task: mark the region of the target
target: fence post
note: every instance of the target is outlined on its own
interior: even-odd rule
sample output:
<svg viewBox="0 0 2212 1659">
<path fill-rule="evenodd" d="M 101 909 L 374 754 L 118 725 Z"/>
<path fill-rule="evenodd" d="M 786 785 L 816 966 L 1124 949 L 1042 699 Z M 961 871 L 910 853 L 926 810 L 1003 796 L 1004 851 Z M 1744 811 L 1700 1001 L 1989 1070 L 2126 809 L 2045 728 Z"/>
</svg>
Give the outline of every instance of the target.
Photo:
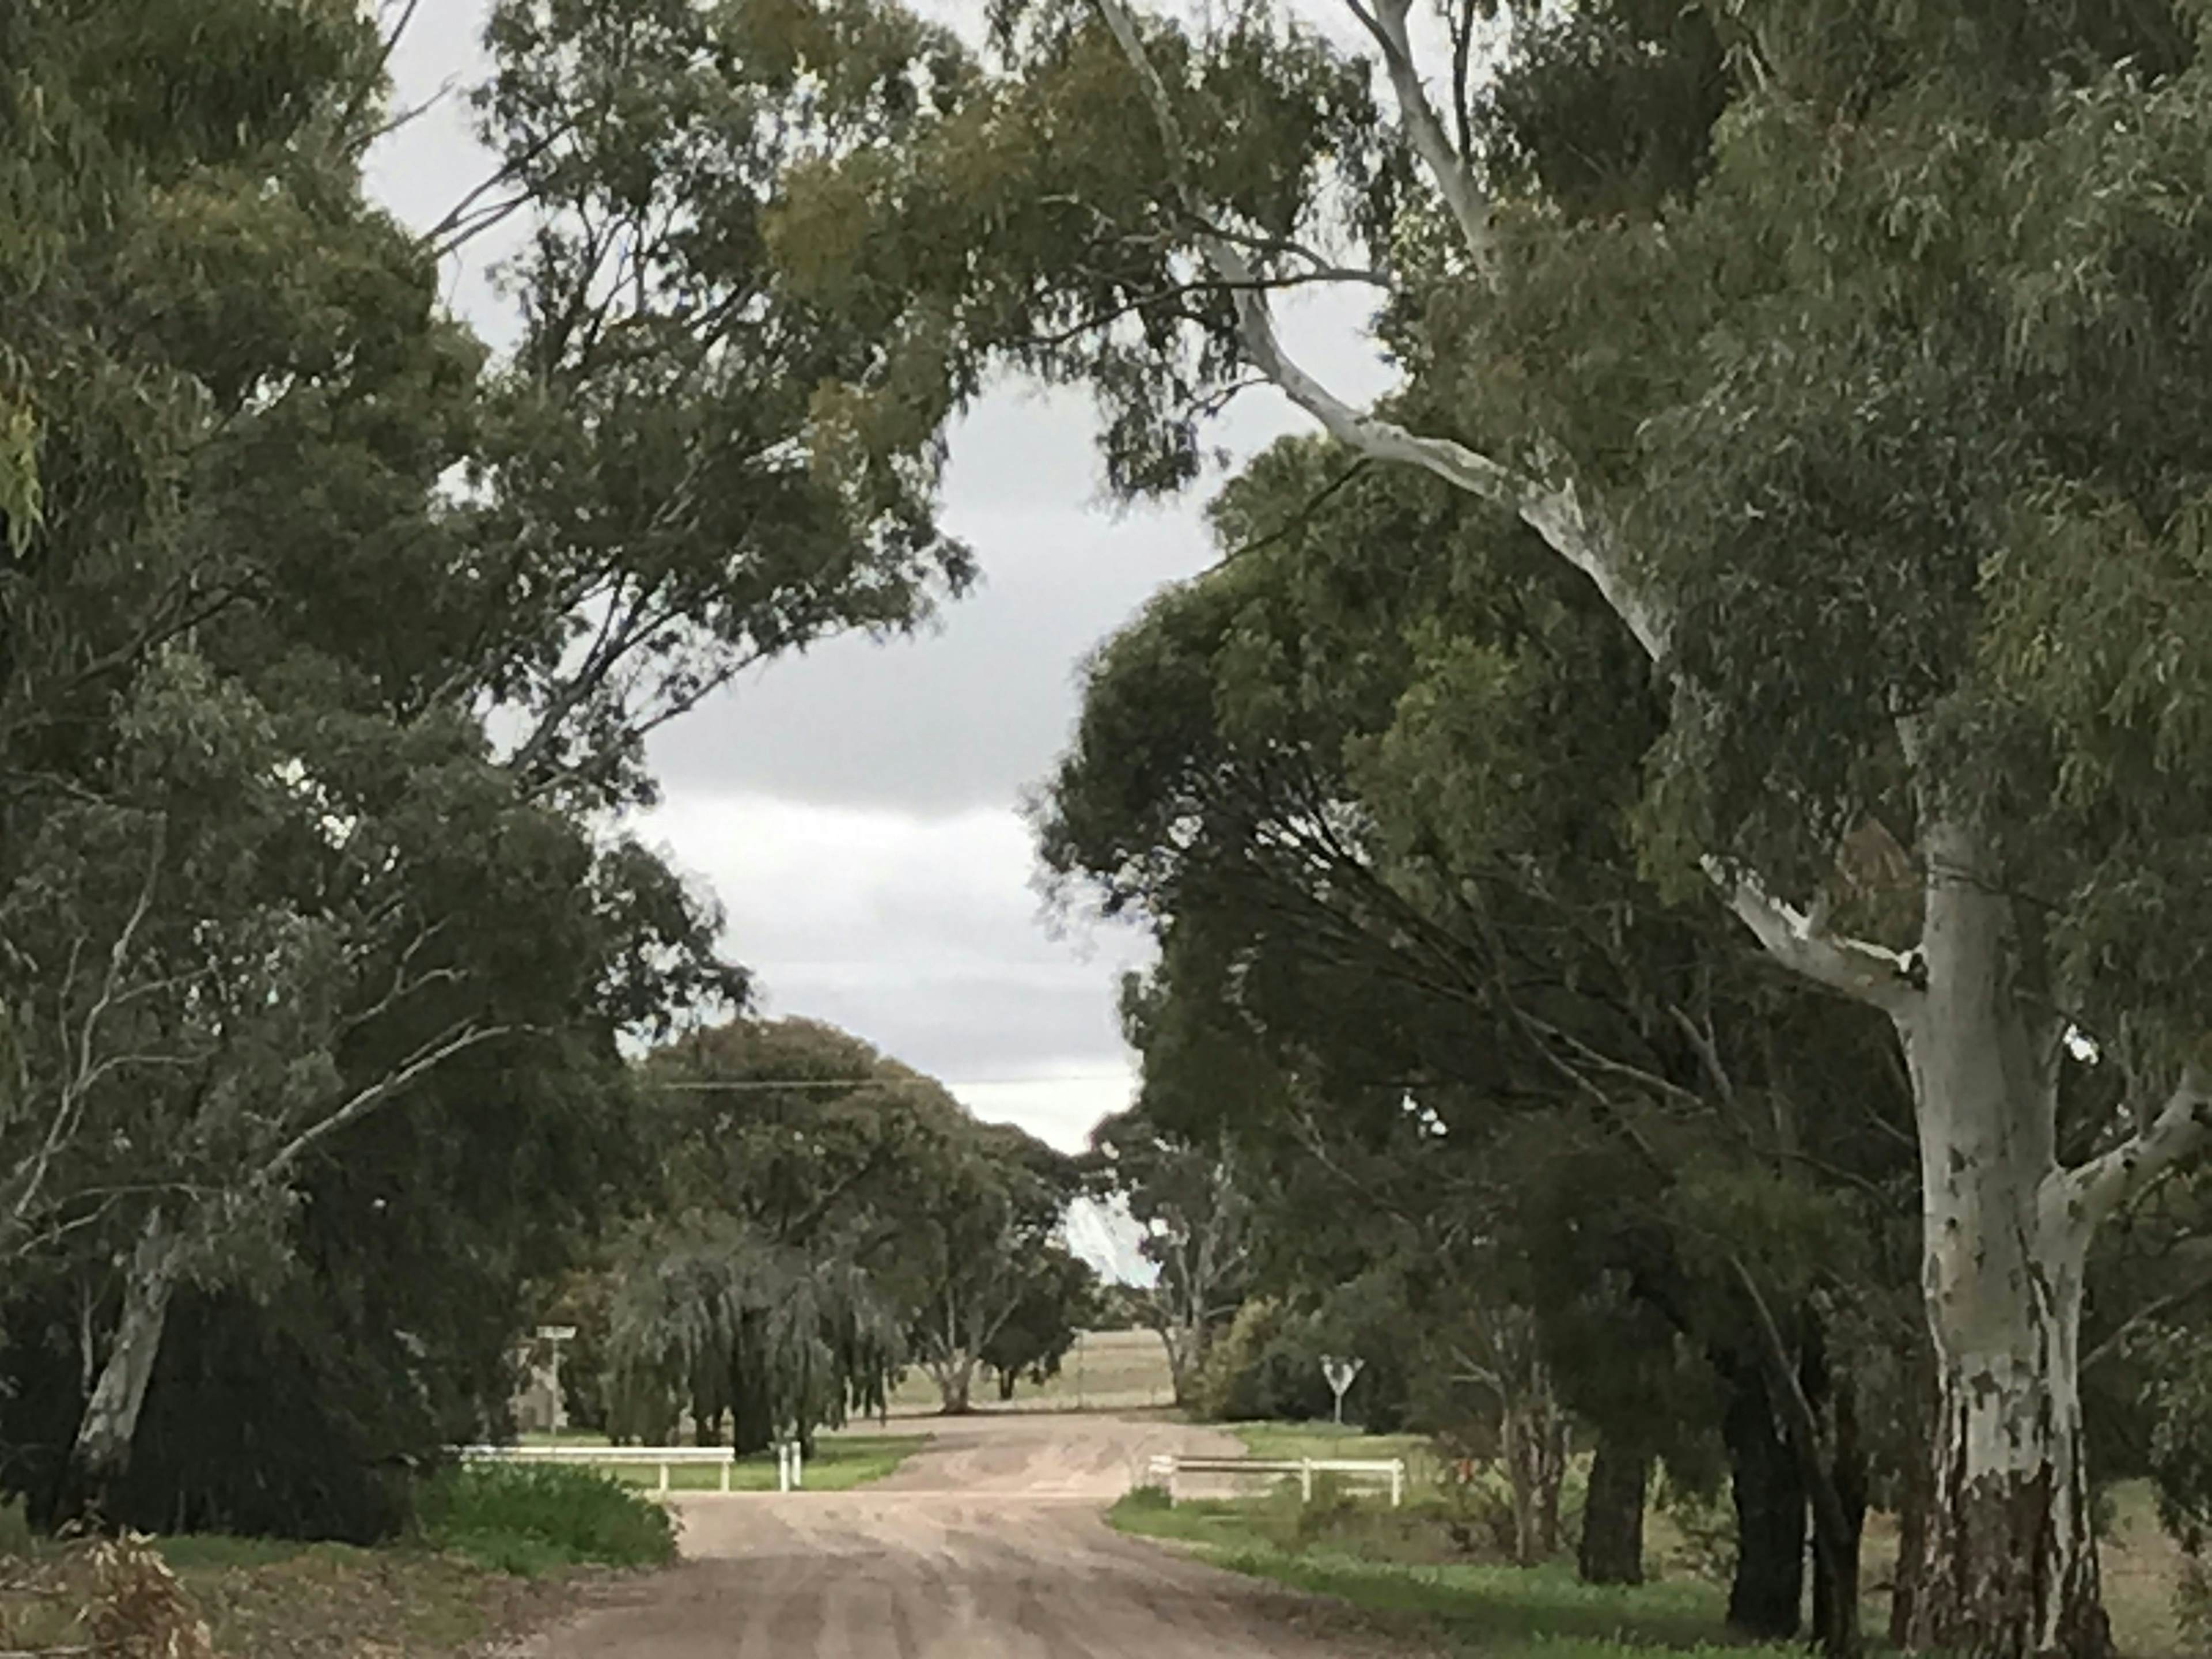
<svg viewBox="0 0 2212 1659">
<path fill-rule="evenodd" d="M 1300 1470 L 1302 1501 L 1310 1502 L 1313 1496 L 1313 1471 L 1312 1460 L 1309 1457 L 1300 1459 Z"/>
<path fill-rule="evenodd" d="M 732 1486 L 732 1474 L 734 1459 L 733 1453 L 732 1456 L 722 1461 L 720 1465 L 720 1491 L 725 1493 L 730 1492 Z"/>
<path fill-rule="evenodd" d="M 803 1490 L 804 1484 L 803 1473 L 803 1443 L 795 1438 L 790 1443 L 793 1488 Z"/>
<path fill-rule="evenodd" d="M 664 1495 L 670 1490 L 670 1465 L 665 1459 L 658 1465 L 658 1491 Z"/>
<path fill-rule="evenodd" d="M 1392 1462 L 1390 1474 L 1391 1505 L 1394 1509 L 1401 1505 L 1405 1466 L 1402 1459 L 1396 1459 Z"/>
<path fill-rule="evenodd" d="M 780 1493 L 788 1492 L 790 1486 L 787 1444 L 780 1440 L 776 1444 L 777 1467 L 777 1489 Z"/>
</svg>

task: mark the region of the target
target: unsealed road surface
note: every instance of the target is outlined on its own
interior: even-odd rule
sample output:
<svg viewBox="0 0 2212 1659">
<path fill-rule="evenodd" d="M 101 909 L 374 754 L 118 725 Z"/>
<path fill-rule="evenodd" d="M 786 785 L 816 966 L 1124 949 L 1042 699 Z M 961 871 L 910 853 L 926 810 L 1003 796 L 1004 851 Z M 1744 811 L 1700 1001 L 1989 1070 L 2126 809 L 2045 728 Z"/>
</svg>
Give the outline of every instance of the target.
<svg viewBox="0 0 2212 1659">
<path fill-rule="evenodd" d="M 1330 1606 L 1112 1533 L 1101 1510 L 1139 1480 L 1153 1452 L 1236 1451 L 1225 1437 L 1177 1425 L 1075 1415 L 1009 1413 L 938 1423 L 934 1440 L 890 1479 L 854 1492 L 684 1497 L 684 1563 L 669 1571 L 625 1584 L 594 1610 L 529 1645 L 534 1659 L 1352 1659 L 1372 1650 L 1347 1636 Z"/>
</svg>

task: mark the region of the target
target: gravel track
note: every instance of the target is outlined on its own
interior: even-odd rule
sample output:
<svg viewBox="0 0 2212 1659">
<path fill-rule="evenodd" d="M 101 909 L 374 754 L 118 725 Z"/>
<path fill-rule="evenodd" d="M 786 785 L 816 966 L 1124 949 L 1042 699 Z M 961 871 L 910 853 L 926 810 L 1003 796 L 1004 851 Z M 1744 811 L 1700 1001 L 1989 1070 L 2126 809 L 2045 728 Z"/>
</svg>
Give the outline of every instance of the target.
<svg viewBox="0 0 2212 1659">
<path fill-rule="evenodd" d="M 619 1586 L 589 1613 L 526 1646 L 531 1659 L 1356 1659 L 1375 1650 L 1347 1632 L 1332 1604 L 1204 1565 L 1182 1554 L 1113 1533 L 1100 1511 L 1130 1486 L 1155 1451 L 1235 1451 L 1236 1443 L 1219 1434 L 1170 1423 L 1087 1416 L 1006 1413 L 933 1423 L 933 1441 L 890 1479 L 853 1492 L 682 1497 L 684 1562 L 670 1571 Z"/>
</svg>

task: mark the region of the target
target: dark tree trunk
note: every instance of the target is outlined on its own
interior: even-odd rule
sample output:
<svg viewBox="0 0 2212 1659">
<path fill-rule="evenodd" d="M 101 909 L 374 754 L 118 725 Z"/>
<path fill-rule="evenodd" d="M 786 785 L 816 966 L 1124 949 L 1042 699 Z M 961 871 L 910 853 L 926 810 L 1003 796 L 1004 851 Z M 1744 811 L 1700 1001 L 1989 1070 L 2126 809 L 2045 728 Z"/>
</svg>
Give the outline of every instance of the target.
<svg viewBox="0 0 2212 1659">
<path fill-rule="evenodd" d="M 1648 1453 L 1629 1448 L 1615 1435 L 1601 1434 L 1591 1468 L 1578 1554 L 1578 1572 L 1583 1582 L 1594 1584 L 1639 1584 L 1644 1579 L 1644 1523 L 1650 1461 Z"/>
<path fill-rule="evenodd" d="M 1808 1498 L 1800 1465 L 1779 1428 L 1759 1362 L 1747 1356 L 1740 1363 L 1722 1367 L 1732 1387 L 1722 1427 L 1730 1461 L 1732 1492 L 1738 1523 L 1739 1549 L 1727 1620 L 1736 1631 L 1761 1639 L 1783 1640 L 1796 1638 L 1802 1624 L 1808 1525 Z"/>
<path fill-rule="evenodd" d="M 1815 1540 L 1812 1632 L 1823 1652 L 1836 1659 L 1856 1654 L 1859 1643 L 1858 1611 L 1864 1519 L 1868 1506 L 1867 1461 L 1857 1431 L 1855 1394 L 1848 1374 L 1830 1367 L 1822 1324 L 1808 1310 L 1806 1352 L 1801 1369 L 1801 1387 L 1820 1416 L 1819 1431 L 1826 1450 L 1826 1467 L 1813 1473 L 1828 1486 L 1814 1504 Z"/>
<path fill-rule="evenodd" d="M 1907 1460 L 1899 1504 L 1899 1545 L 1892 1595 L 1889 1642 L 1893 1648 L 1905 1649 L 1912 1629 L 1918 1605 L 1920 1584 L 1925 1570 L 1929 1509 L 1932 1496 L 1931 1473 L 1925 1455 Z M 1920 1431 L 1914 1440 L 1924 1444 L 1926 1418 L 1924 1413 L 1917 1425 Z"/>
<path fill-rule="evenodd" d="M 720 1444 L 721 1413 L 711 1406 L 708 1392 L 703 1385 L 694 1389 L 691 1403 L 691 1413 L 693 1420 L 693 1443 L 699 1448 Z"/>
<path fill-rule="evenodd" d="M 1014 1396 L 1018 1373 L 1012 1369 L 997 1372 L 998 1397 L 1002 1402 L 1012 1401 Z"/>
<path fill-rule="evenodd" d="M 774 1442 L 774 1413 L 757 1314 L 746 1314 L 739 1322 L 738 1351 L 732 1356 L 731 1386 L 732 1445 L 740 1456 L 766 1452 Z"/>
</svg>

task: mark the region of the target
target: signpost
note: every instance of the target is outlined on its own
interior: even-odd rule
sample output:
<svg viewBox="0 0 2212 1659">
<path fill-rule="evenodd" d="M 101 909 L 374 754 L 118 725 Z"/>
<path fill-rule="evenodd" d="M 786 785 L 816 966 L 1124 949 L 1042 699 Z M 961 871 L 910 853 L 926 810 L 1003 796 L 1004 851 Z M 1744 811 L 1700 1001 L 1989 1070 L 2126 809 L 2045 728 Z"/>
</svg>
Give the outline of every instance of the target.
<svg viewBox="0 0 2212 1659">
<path fill-rule="evenodd" d="M 550 1369 L 551 1399 L 550 1419 L 550 1429 L 556 1436 L 565 1425 L 565 1404 L 560 1382 L 561 1344 L 574 1338 L 577 1333 L 575 1327 L 544 1325 L 538 1328 L 537 1335 L 550 1346 Z"/>
<path fill-rule="evenodd" d="M 1322 1356 L 1320 1363 L 1334 1397 L 1334 1420 L 1340 1427 L 1342 1424 L 1342 1404 L 1344 1396 L 1364 1364 L 1360 1358 Z"/>
</svg>

